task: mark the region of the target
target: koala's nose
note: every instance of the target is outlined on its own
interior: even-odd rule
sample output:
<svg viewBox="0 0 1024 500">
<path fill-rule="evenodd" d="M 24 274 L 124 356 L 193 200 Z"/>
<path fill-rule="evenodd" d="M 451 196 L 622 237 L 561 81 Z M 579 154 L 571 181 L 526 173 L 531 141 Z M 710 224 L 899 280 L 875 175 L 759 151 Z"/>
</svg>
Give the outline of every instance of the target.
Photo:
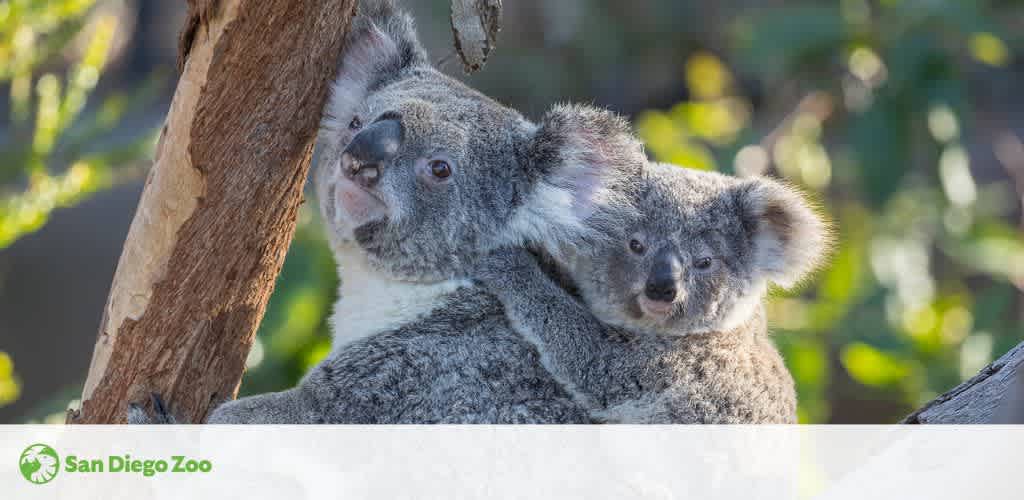
<svg viewBox="0 0 1024 500">
<path fill-rule="evenodd" d="M 678 293 L 677 278 L 681 271 L 681 264 L 678 258 L 672 252 L 664 251 L 655 256 L 655 261 L 650 274 L 644 288 L 644 293 L 647 298 L 653 301 L 670 303 L 674 301 Z"/>
<path fill-rule="evenodd" d="M 646 297 L 653 301 L 662 302 L 671 302 L 675 299 L 677 291 L 674 280 L 648 280 L 645 287 L 644 292 Z"/>
<path fill-rule="evenodd" d="M 375 122 L 358 132 L 342 153 L 342 168 L 345 175 L 365 187 L 374 187 L 380 179 L 384 165 L 396 155 L 403 139 L 404 130 L 399 120 L 395 119 L 388 119 Z"/>
</svg>

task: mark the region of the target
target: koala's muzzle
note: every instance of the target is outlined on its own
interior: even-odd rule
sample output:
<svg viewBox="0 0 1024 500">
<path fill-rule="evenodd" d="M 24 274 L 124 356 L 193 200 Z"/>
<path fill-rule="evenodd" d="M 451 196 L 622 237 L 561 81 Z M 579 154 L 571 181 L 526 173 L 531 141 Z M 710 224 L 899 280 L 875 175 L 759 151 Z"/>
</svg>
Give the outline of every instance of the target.
<svg viewBox="0 0 1024 500">
<path fill-rule="evenodd" d="M 396 119 L 388 119 L 375 122 L 358 132 L 343 152 L 341 164 L 344 175 L 366 188 L 372 188 L 377 184 L 383 172 L 384 166 L 397 155 L 403 139 L 404 131 L 401 122 Z"/>
</svg>

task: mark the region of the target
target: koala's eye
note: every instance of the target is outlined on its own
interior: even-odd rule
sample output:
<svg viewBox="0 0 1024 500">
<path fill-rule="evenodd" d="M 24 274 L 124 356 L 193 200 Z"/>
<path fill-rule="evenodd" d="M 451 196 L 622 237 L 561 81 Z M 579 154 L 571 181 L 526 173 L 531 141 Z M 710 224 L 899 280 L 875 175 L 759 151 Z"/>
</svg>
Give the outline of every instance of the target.
<svg viewBox="0 0 1024 500">
<path fill-rule="evenodd" d="M 452 175 L 452 169 L 449 163 L 443 160 L 431 160 L 429 164 L 430 171 L 433 176 L 440 179 L 446 179 Z"/>
<path fill-rule="evenodd" d="M 417 159 L 415 163 L 415 169 L 418 179 L 427 186 L 438 188 L 449 185 L 455 181 L 454 171 L 457 165 L 456 161 L 446 154 L 440 152 L 429 157 Z"/>
<path fill-rule="evenodd" d="M 693 264 L 694 268 L 698 270 L 706 270 L 710 269 L 713 263 L 713 259 L 709 257 L 702 257 L 696 259 Z"/>
<path fill-rule="evenodd" d="M 363 125 L 362 122 L 358 116 L 355 116 L 352 120 L 349 125 L 349 129 L 352 130 L 356 130 L 361 129 Z"/>
<path fill-rule="evenodd" d="M 630 250 L 636 254 L 641 255 L 645 252 L 645 247 L 640 241 L 636 239 L 632 239 L 629 243 Z"/>
</svg>

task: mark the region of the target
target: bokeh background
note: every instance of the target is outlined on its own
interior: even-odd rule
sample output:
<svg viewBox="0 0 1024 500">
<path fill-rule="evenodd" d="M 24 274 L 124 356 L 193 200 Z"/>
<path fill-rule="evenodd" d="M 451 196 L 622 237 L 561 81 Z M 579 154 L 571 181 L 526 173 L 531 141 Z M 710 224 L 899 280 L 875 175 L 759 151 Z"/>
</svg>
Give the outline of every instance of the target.
<svg viewBox="0 0 1024 500">
<path fill-rule="evenodd" d="M 652 157 L 682 165 L 742 175 L 776 175 L 804 188 L 835 222 L 839 241 L 831 263 L 799 291 L 772 296 L 769 310 L 774 335 L 798 384 L 801 421 L 813 423 L 889 423 L 960 382 L 1024 338 L 1024 57 L 1024 2 L 951 0 L 734 1 L 630 0 L 508 0 L 500 43 L 485 71 L 467 78 L 452 57 L 446 0 L 408 0 L 434 59 L 447 62 L 446 71 L 534 118 L 558 101 L 581 101 L 609 107 L 632 118 Z M 175 82 L 176 37 L 186 3 L 145 0 L 5 0 L 0 9 L 0 423 L 63 421 L 63 411 L 80 393 L 107 292 Z M 304 206 L 299 228 L 248 363 L 242 393 L 280 390 L 292 384 L 330 349 L 325 319 L 336 294 L 336 274 L 311 203 Z"/>
</svg>

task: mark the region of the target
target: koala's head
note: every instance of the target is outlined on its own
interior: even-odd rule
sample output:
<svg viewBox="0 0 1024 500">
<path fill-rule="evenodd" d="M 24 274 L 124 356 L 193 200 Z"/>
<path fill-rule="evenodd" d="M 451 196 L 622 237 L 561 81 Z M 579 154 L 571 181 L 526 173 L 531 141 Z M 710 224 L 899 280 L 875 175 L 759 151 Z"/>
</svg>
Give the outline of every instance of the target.
<svg viewBox="0 0 1024 500">
<path fill-rule="evenodd" d="M 556 106 L 537 124 L 433 69 L 415 36 L 411 19 L 384 2 L 367 12 L 361 12 L 354 22 L 317 141 L 315 181 L 321 209 L 334 247 L 357 247 L 372 267 L 394 279 L 425 282 L 465 275 L 476 257 L 499 245 L 538 242 L 547 248 L 561 247 L 589 231 L 587 222 L 599 207 L 616 201 L 614 184 L 639 177 L 644 160 L 642 148 L 623 119 L 607 112 L 584 107 Z"/>
<path fill-rule="evenodd" d="M 573 281 L 594 313 L 605 322 L 635 331 L 675 335 L 732 329 L 750 317 L 763 298 L 769 282 L 786 288 L 794 285 L 818 265 L 828 245 L 828 228 L 797 191 L 769 179 L 742 179 L 668 165 L 650 165 L 635 200 L 638 214 L 621 227 L 617 237 L 590 254 L 575 256 L 566 265 Z"/>
</svg>

